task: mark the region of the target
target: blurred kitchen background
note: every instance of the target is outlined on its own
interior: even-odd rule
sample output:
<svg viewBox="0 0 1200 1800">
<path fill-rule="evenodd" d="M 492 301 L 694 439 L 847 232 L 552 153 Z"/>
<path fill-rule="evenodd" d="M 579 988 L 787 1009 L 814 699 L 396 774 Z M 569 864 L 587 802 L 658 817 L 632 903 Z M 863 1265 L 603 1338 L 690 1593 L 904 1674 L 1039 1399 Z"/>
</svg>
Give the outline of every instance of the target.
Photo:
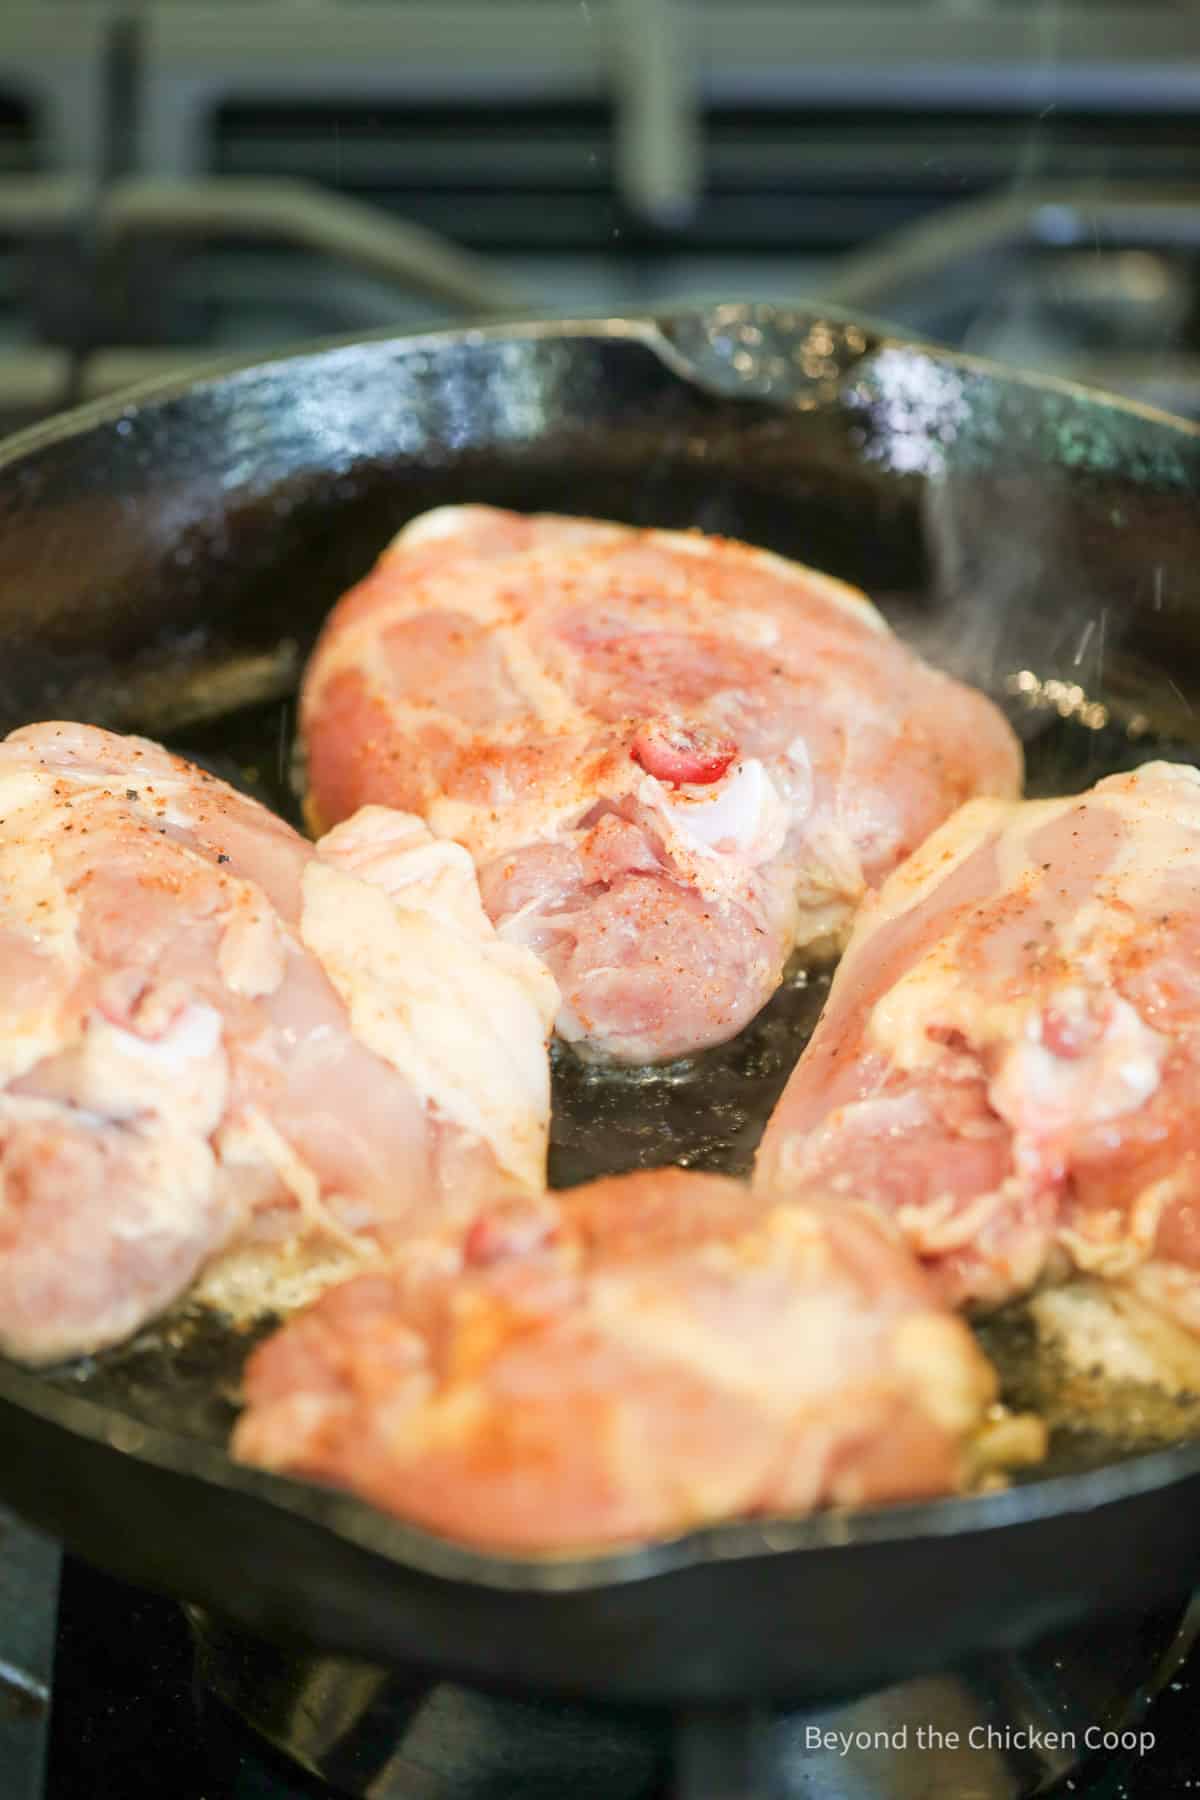
<svg viewBox="0 0 1200 1800">
<path fill-rule="evenodd" d="M 981 352 L 1091 380 L 1200 418 L 1200 7 L 1195 0 L 414 0 L 0 1 L 0 430 L 155 373 L 316 336 L 535 311 L 570 313 L 657 307 L 699 298 L 825 299 Z"/>
</svg>

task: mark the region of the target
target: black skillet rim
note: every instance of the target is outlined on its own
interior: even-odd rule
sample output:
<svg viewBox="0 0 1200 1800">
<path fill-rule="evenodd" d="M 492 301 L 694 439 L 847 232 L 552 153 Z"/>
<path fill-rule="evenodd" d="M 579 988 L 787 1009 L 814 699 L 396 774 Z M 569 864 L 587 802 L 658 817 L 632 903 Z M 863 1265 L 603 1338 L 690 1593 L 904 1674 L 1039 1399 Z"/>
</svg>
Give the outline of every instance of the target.
<svg viewBox="0 0 1200 1800">
<path fill-rule="evenodd" d="M 742 391 L 751 400 L 763 397 L 754 385 L 743 384 L 732 375 L 720 384 L 698 367 L 674 335 L 684 327 L 707 324 L 724 329 L 773 323 L 796 337 L 824 323 L 859 332 L 863 347 L 855 354 L 863 363 L 885 350 L 913 350 L 945 366 L 1004 384 L 1101 406 L 1107 412 L 1157 426 L 1183 438 L 1200 439 L 1200 425 L 1150 405 L 1065 378 L 1022 369 L 951 349 L 883 322 L 833 306 L 806 305 L 784 306 L 769 302 L 712 301 L 644 313 L 577 312 L 567 317 L 528 317 L 403 334 L 386 327 L 367 333 L 343 334 L 308 341 L 265 354 L 199 360 L 190 372 L 156 377 L 64 411 L 0 439 L 0 475 L 33 454 L 154 407 L 278 367 L 390 345 L 398 352 L 419 353 L 453 346 L 591 338 L 632 342 L 651 350 L 675 375 L 704 389 L 716 386 L 727 399 Z M 786 411 L 786 396 L 775 402 Z"/>
<path fill-rule="evenodd" d="M 44 1383 L 37 1375 L 0 1360 L 0 1402 L 32 1414 L 68 1434 L 307 1520 L 351 1544 L 420 1573 L 485 1588 L 546 1594 L 580 1592 L 633 1583 L 708 1563 L 984 1533 L 1105 1508 L 1200 1475 L 1200 1442 L 1132 1455 L 1088 1473 L 1037 1478 L 994 1493 L 847 1511 L 829 1510 L 797 1519 L 776 1517 L 720 1524 L 666 1539 L 571 1555 L 504 1556 L 462 1545 L 390 1517 L 352 1495 L 239 1465 L 217 1446 L 155 1427 Z M 947 366 L 1013 386 L 1089 402 L 1187 438 L 1200 438 L 1200 426 L 1148 406 L 1057 378 L 1010 368 L 939 347 L 835 308 L 720 302 L 647 314 L 505 321 L 405 335 L 389 330 L 319 341 L 263 356 L 205 362 L 188 375 L 150 381 L 27 428 L 0 443 L 0 477 L 31 456 L 157 405 L 272 368 L 389 344 L 399 352 L 419 353 L 463 343 L 599 338 L 642 343 L 685 380 L 711 385 L 671 338 L 679 324 L 719 319 L 722 325 L 781 319 L 789 331 L 807 330 L 826 321 L 864 334 L 863 360 L 883 349 L 913 349 Z"/>
</svg>

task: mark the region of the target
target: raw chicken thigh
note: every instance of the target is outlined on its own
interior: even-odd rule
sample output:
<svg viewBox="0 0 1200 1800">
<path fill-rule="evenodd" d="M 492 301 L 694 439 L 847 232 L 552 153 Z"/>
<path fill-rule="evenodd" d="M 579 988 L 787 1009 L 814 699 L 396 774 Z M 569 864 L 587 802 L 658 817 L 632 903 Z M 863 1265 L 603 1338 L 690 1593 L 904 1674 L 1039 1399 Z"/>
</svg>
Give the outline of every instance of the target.
<svg viewBox="0 0 1200 1800">
<path fill-rule="evenodd" d="M 115 1343 L 174 1300 L 216 1254 L 237 1241 L 308 1239 L 353 1251 L 451 1227 L 498 1186 L 533 1191 L 542 1186 L 549 1106 L 545 1041 L 558 1000 L 551 980 L 532 953 L 499 941 L 482 911 L 469 858 L 457 846 L 434 842 L 418 820 L 368 808 L 314 848 L 263 807 L 151 743 L 68 723 L 18 730 L 0 746 L 0 1351 L 36 1363 Z"/>
<path fill-rule="evenodd" d="M 977 800 L 944 826 L 863 908 L 816 1034 L 791 1077 L 761 1146 L 756 1178 L 765 1191 L 843 1193 L 887 1211 L 955 1303 L 996 1303 L 1048 1276 L 1076 1270 L 1139 1294 L 1192 1330 L 1200 1328 L 1200 772 L 1157 762 L 1103 781 L 1083 796 L 1020 805 Z"/>
<path fill-rule="evenodd" d="M 993 1373 L 965 1327 L 938 1302 L 913 1261 L 879 1224 L 852 1207 L 833 1213 L 771 1203 L 726 1178 L 666 1170 L 610 1179 L 557 1196 L 490 1207 L 476 1219 L 453 1266 L 365 1274 L 329 1292 L 251 1355 L 233 1451 L 241 1460 L 338 1485 L 429 1529 L 494 1549 L 561 1550 L 676 1533 L 726 1518 L 943 1493 L 961 1481 L 969 1438 L 980 1428 L 994 1393 Z"/>
<path fill-rule="evenodd" d="M 834 948 L 863 896 L 967 797 L 1018 793 L 1022 763 L 1014 736 L 988 700 L 926 666 L 892 634 L 864 596 L 834 580 L 743 544 L 704 536 L 465 506 L 432 512 L 409 525 L 332 615 L 305 677 L 301 719 L 313 822 L 332 825 L 368 800 L 410 809 L 474 856 L 485 905 L 506 941 L 531 946 L 546 960 L 562 988 L 557 1030 L 584 1051 L 633 1063 L 673 1057 L 732 1037 L 769 999 L 794 948 Z"/>
</svg>

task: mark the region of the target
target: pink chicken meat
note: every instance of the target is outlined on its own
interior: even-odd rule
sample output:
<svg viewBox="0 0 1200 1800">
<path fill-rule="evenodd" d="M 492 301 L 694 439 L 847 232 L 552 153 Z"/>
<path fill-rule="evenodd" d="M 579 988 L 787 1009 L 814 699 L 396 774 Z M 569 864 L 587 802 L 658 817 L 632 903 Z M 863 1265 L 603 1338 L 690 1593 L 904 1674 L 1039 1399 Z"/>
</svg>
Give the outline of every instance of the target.
<svg viewBox="0 0 1200 1800">
<path fill-rule="evenodd" d="M 954 1303 L 993 1304 L 1071 1270 L 1126 1286 L 1194 1332 L 1200 1327 L 1200 772 L 1157 762 L 1103 781 L 1083 796 L 1020 804 L 977 800 L 939 830 L 863 909 L 817 1031 L 789 1081 L 759 1150 L 757 1179 L 766 1192 L 840 1194 L 867 1199 L 891 1216 Z"/>
<path fill-rule="evenodd" d="M 360 1251 L 448 1228 L 486 1192 L 541 1188 L 549 1108 L 545 1042 L 557 1000 L 552 981 L 531 953 L 500 942 L 482 911 L 469 858 L 454 845 L 435 843 L 419 821 L 369 808 L 314 848 L 262 806 L 149 742 L 66 723 L 17 731 L 0 746 L 0 1351 L 36 1363 L 112 1344 L 171 1303 L 215 1256 L 237 1242 L 314 1240 Z"/>
<path fill-rule="evenodd" d="M 413 521 L 333 612 L 305 676 L 301 716 L 312 822 L 327 827 L 369 801 L 405 808 L 472 853 L 486 907 L 505 941 L 528 945 L 544 958 L 562 989 L 557 1031 L 586 1052 L 633 1063 L 671 1058 L 732 1037 L 768 1000 L 793 949 L 837 946 L 861 898 L 966 798 L 1019 792 L 1022 759 L 1012 733 L 989 701 L 924 664 L 890 632 L 865 596 L 827 577 L 731 540 L 463 505 Z"/>
<path fill-rule="evenodd" d="M 251 1355 L 233 1451 L 243 1461 L 345 1487 L 424 1528 L 496 1550 L 563 1551 L 677 1533 L 722 1519 L 944 1493 L 962 1479 L 967 1446 L 994 1397 L 994 1376 L 966 1328 L 939 1303 L 915 1264 L 877 1222 L 851 1207 L 834 1213 L 771 1203 L 726 1178 L 667 1170 L 605 1180 L 558 1197 L 490 1207 L 477 1218 L 451 1266 L 365 1275 L 332 1290 Z"/>
</svg>

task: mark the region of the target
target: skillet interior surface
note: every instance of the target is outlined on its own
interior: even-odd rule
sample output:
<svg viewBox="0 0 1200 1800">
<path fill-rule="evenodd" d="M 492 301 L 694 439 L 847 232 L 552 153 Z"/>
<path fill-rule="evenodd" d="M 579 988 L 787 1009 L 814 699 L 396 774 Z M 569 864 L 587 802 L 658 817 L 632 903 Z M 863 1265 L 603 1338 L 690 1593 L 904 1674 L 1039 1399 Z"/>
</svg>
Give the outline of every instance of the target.
<svg viewBox="0 0 1200 1800">
<path fill-rule="evenodd" d="M 1200 551 L 1200 440 L 1188 428 L 1100 397 L 1007 374 L 835 320 L 761 309 L 725 308 L 671 319 L 528 327 L 328 347 L 71 416 L 0 449 L 0 727 L 63 715 L 161 735 L 289 810 L 290 693 L 320 618 L 407 517 L 433 504 L 469 499 L 727 532 L 793 555 L 863 586 L 936 657 L 1010 699 L 1027 739 L 1033 788 L 1069 790 L 1151 752 L 1192 756 Z M 99 1562 L 231 1613 L 254 1629 L 465 1676 L 646 1700 L 842 1693 L 1180 1587 L 1200 1576 L 1200 1536 L 1188 1517 L 1200 1491 L 1200 1446 L 1131 1457 L 1119 1442 L 1063 1441 L 1042 1477 L 1006 1493 L 928 1506 L 724 1527 L 668 1544 L 585 1559 L 507 1562 L 443 1544 L 352 1501 L 231 1465 L 221 1449 L 246 1339 L 182 1316 L 114 1356 L 37 1376 L 0 1366 L 0 1494 Z M 662 1160 L 742 1169 L 824 993 L 818 979 L 793 982 L 733 1047 L 650 1077 L 598 1080 L 564 1057 L 556 1073 L 555 1181 Z"/>
</svg>

